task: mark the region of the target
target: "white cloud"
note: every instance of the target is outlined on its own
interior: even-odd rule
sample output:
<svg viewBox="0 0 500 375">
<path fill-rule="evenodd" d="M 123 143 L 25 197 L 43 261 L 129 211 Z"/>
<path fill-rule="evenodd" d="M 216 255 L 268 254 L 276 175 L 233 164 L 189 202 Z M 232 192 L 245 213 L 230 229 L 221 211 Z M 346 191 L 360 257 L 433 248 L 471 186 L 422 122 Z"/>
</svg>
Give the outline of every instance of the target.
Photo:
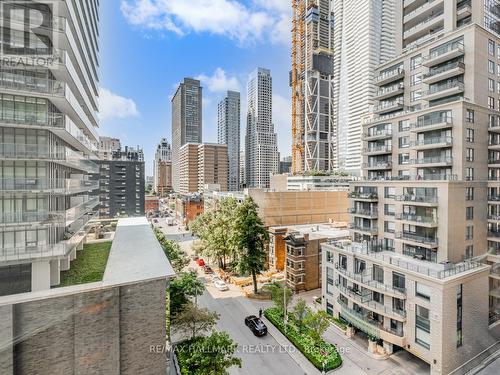
<svg viewBox="0 0 500 375">
<path fill-rule="evenodd" d="M 217 93 L 221 93 L 230 90 L 240 91 L 240 85 L 238 79 L 235 77 L 229 77 L 223 69 L 217 68 L 211 77 L 204 74 L 199 75 L 195 78 L 202 82 L 203 86 L 207 88 L 210 92 Z"/>
<path fill-rule="evenodd" d="M 122 118 L 137 117 L 140 115 L 135 102 L 131 99 L 120 96 L 102 87 L 100 90 L 99 102 L 100 108 L 99 116 L 101 120 L 106 120 L 114 118 Z"/>
<path fill-rule="evenodd" d="M 277 34 L 282 34 L 284 17 L 290 19 L 291 11 L 291 6 L 286 6 L 289 0 L 255 0 L 251 6 L 245 4 L 240 0 L 121 0 L 121 11 L 130 24 L 147 29 L 172 31 L 178 35 L 182 35 L 192 32 L 200 33 L 205 32 L 218 35 L 223 35 L 242 43 L 251 42 L 266 38 L 276 43 L 286 41 L 282 36 L 276 38 Z"/>
</svg>

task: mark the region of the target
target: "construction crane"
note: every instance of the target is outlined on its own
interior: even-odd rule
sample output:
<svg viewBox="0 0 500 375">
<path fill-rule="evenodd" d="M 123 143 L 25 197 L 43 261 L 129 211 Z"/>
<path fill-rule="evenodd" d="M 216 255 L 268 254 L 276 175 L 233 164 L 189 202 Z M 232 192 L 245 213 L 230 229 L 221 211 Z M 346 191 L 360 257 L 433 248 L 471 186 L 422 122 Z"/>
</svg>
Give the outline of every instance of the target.
<svg viewBox="0 0 500 375">
<path fill-rule="evenodd" d="M 302 173 L 304 169 L 304 108 L 303 96 L 304 78 L 303 74 L 304 68 L 305 28 L 305 14 L 306 0 L 292 0 L 293 13 L 292 28 L 292 67 L 291 76 L 292 98 L 292 173 Z"/>
</svg>

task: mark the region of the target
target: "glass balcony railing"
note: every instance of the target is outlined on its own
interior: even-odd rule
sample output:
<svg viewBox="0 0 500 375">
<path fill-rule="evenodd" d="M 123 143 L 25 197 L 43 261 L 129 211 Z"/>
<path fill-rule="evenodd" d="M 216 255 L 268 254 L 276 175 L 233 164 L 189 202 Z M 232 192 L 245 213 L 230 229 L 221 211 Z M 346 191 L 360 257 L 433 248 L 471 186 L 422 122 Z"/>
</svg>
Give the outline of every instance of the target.
<svg viewBox="0 0 500 375">
<path fill-rule="evenodd" d="M 378 215 L 378 211 L 374 210 L 370 210 L 357 208 L 350 208 L 349 211 L 349 213 L 356 215 L 369 216 L 369 217 L 376 218 Z"/>
<path fill-rule="evenodd" d="M 451 145 L 452 143 L 452 137 L 431 137 L 429 138 L 419 139 L 414 142 L 414 146 L 424 146 L 440 144 Z"/>
<path fill-rule="evenodd" d="M 438 245 L 438 239 L 434 237 L 425 236 L 412 233 L 404 232 L 399 232 L 397 233 L 396 234 L 396 238 L 401 239 L 409 240 L 415 242 L 432 245 Z"/>
<path fill-rule="evenodd" d="M 465 90 L 464 89 L 464 84 L 461 82 L 457 81 L 453 81 L 451 82 L 447 82 L 446 84 L 442 84 L 430 87 L 429 90 L 423 92 L 423 96 L 428 96 L 441 93 L 448 90 L 453 89 L 457 89 L 461 91 Z"/>
<path fill-rule="evenodd" d="M 396 214 L 396 219 L 398 220 L 415 222 L 416 223 L 433 224 L 437 224 L 437 220 L 435 217 L 422 215 L 399 213 L 400 214 Z"/>
<path fill-rule="evenodd" d="M 440 74 L 451 70 L 457 68 L 465 69 L 465 64 L 462 62 L 453 62 L 455 63 L 450 63 L 445 65 L 438 68 L 434 68 L 429 70 L 429 72 L 423 75 L 423 79 L 431 78 Z"/>
<path fill-rule="evenodd" d="M 352 230 L 364 232 L 372 234 L 376 234 L 378 233 L 378 229 L 377 227 L 373 227 L 361 225 L 354 223 L 350 223 L 349 225 L 349 229 L 353 229 Z"/>
<path fill-rule="evenodd" d="M 453 162 L 453 158 L 450 156 L 451 157 L 443 156 L 435 156 L 431 157 L 424 157 L 413 160 L 413 164 L 419 165 L 420 164 L 450 164 Z"/>
<path fill-rule="evenodd" d="M 396 199 L 398 201 L 413 202 L 432 203 L 436 203 L 439 201 L 438 200 L 437 196 L 416 195 L 407 194 L 405 195 L 397 196 Z"/>
<path fill-rule="evenodd" d="M 376 130 L 371 130 L 365 133 L 365 138 L 382 137 L 388 137 L 392 136 L 392 129 L 374 129 Z"/>
<path fill-rule="evenodd" d="M 98 181 L 70 179 L 61 179 L 32 177 L 34 178 L 0 178 L 0 191 L 43 191 L 59 193 L 70 193 L 96 190 L 99 186 Z"/>
<path fill-rule="evenodd" d="M 435 116 L 431 118 L 421 119 L 419 118 L 415 124 L 414 125 L 415 128 L 419 128 L 443 124 L 453 124 L 453 120 L 451 116 Z"/>
<path fill-rule="evenodd" d="M 449 43 L 447 44 L 439 47 L 433 50 L 429 55 L 425 56 L 424 56 L 423 60 L 424 62 L 433 60 L 441 56 L 454 51 L 462 53 L 464 52 L 464 48 L 463 44 L 459 43 Z"/>
<path fill-rule="evenodd" d="M 362 192 L 354 191 L 349 193 L 348 192 L 348 197 L 356 199 L 357 198 L 359 199 L 376 200 L 378 199 L 378 196 L 376 192 Z"/>
<path fill-rule="evenodd" d="M 64 96 L 66 87 L 65 82 L 44 78 L 40 78 L 18 74 L 7 72 L 9 71 L 0 71 L 0 88 L 18 91 L 26 91 L 44 94 Z"/>
</svg>

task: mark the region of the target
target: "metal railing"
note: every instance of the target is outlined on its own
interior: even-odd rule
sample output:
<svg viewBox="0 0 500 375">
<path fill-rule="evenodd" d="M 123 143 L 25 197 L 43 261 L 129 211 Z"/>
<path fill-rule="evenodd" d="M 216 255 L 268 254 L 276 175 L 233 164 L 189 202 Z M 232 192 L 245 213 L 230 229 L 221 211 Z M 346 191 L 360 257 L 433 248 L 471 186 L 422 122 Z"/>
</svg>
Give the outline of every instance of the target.
<svg viewBox="0 0 500 375">
<path fill-rule="evenodd" d="M 395 200 L 399 201 L 410 202 L 434 203 L 438 203 L 438 196 L 416 195 L 405 194 L 407 195 L 396 196 Z"/>
<path fill-rule="evenodd" d="M 438 239 L 436 238 L 419 235 L 413 233 L 401 232 L 397 232 L 396 234 L 396 238 L 400 239 L 404 239 L 413 241 L 425 244 L 438 245 Z"/>
<path fill-rule="evenodd" d="M 445 65 L 438 68 L 433 68 L 429 70 L 429 72 L 423 75 L 423 79 L 430 78 L 432 77 L 448 71 L 456 68 L 460 68 L 465 69 L 465 64 L 462 62 L 454 62 Z"/>
<path fill-rule="evenodd" d="M 422 96 L 427 96 L 431 95 L 445 91 L 449 89 L 456 88 L 460 89 L 462 92 L 464 89 L 464 84 L 461 82 L 457 81 L 453 81 L 442 85 L 438 85 L 430 87 L 429 90 L 423 92 Z"/>
<path fill-rule="evenodd" d="M 50 191 L 54 190 L 71 191 L 85 190 L 89 191 L 98 189 L 99 186 L 98 181 L 70 179 L 58 179 L 45 177 L 41 178 L 33 177 L 35 178 L 0 178 L 0 191 L 39 191 L 46 190 Z"/>
<path fill-rule="evenodd" d="M 367 216 L 375 218 L 378 216 L 378 211 L 376 210 L 372 210 L 353 208 L 349 208 L 348 212 L 355 215 L 360 215 Z"/>
<path fill-rule="evenodd" d="M 416 25 L 404 31 L 404 33 L 405 37 L 410 34 L 423 27 L 427 24 L 431 22 L 439 17 L 444 14 L 444 10 L 441 10 L 436 13 L 434 13 Z"/>
<path fill-rule="evenodd" d="M 410 221 L 418 223 L 433 224 L 437 224 L 437 219 L 434 217 L 417 215 L 413 214 L 399 213 L 400 214 L 396 214 L 396 219 L 399 220 Z"/>
<path fill-rule="evenodd" d="M 417 121 L 414 125 L 413 127 L 415 128 L 419 128 L 423 127 L 436 125 L 443 124 L 449 125 L 453 124 L 453 118 L 450 116 L 439 116 L 437 117 L 424 120 L 417 119 Z"/>
<path fill-rule="evenodd" d="M 463 44 L 457 43 L 450 43 L 436 49 L 433 51 L 428 55 L 423 57 L 423 61 L 428 61 L 436 58 L 444 54 L 457 50 L 461 51 L 462 53 L 464 52 L 464 48 Z"/>
<path fill-rule="evenodd" d="M 385 80 L 389 78 L 403 74 L 404 74 L 405 70 L 402 68 L 398 68 L 382 73 L 375 78 L 375 82 L 377 83 Z"/>
<path fill-rule="evenodd" d="M 452 157 L 441 156 L 437 156 L 435 157 L 425 157 L 417 159 L 412 160 L 412 164 L 426 164 L 443 163 L 450 164 L 454 161 Z"/>
<path fill-rule="evenodd" d="M 432 138 L 419 139 L 414 142 L 414 146 L 420 146 L 431 145 L 440 144 L 442 143 L 447 145 L 451 145 L 452 143 L 452 137 L 430 137 Z"/>
</svg>

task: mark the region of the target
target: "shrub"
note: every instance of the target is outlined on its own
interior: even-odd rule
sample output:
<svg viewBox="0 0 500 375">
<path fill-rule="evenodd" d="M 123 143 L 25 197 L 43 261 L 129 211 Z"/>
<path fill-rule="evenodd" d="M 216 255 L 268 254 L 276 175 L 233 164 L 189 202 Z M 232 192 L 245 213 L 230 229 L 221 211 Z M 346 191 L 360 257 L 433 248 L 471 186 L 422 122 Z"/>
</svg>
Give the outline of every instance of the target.
<svg viewBox="0 0 500 375">
<path fill-rule="evenodd" d="M 285 334 L 285 326 L 283 316 L 279 310 L 275 308 L 269 308 L 264 311 L 264 314 L 267 319 L 296 346 L 313 365 L 321 371 L 323 368 L 323 364 L 326 360 L 324 371 L 329 371 L 339 367 L 342 363 L 341 357 L 338 353 L 335 346 L 322 340 L 316 341 L 308 334 L 300 334 L 298 326 L 300 324 L 289 315 L 289 322 Z M 308 331 L 304 326 L 302 331 Z"/>
</svg>

